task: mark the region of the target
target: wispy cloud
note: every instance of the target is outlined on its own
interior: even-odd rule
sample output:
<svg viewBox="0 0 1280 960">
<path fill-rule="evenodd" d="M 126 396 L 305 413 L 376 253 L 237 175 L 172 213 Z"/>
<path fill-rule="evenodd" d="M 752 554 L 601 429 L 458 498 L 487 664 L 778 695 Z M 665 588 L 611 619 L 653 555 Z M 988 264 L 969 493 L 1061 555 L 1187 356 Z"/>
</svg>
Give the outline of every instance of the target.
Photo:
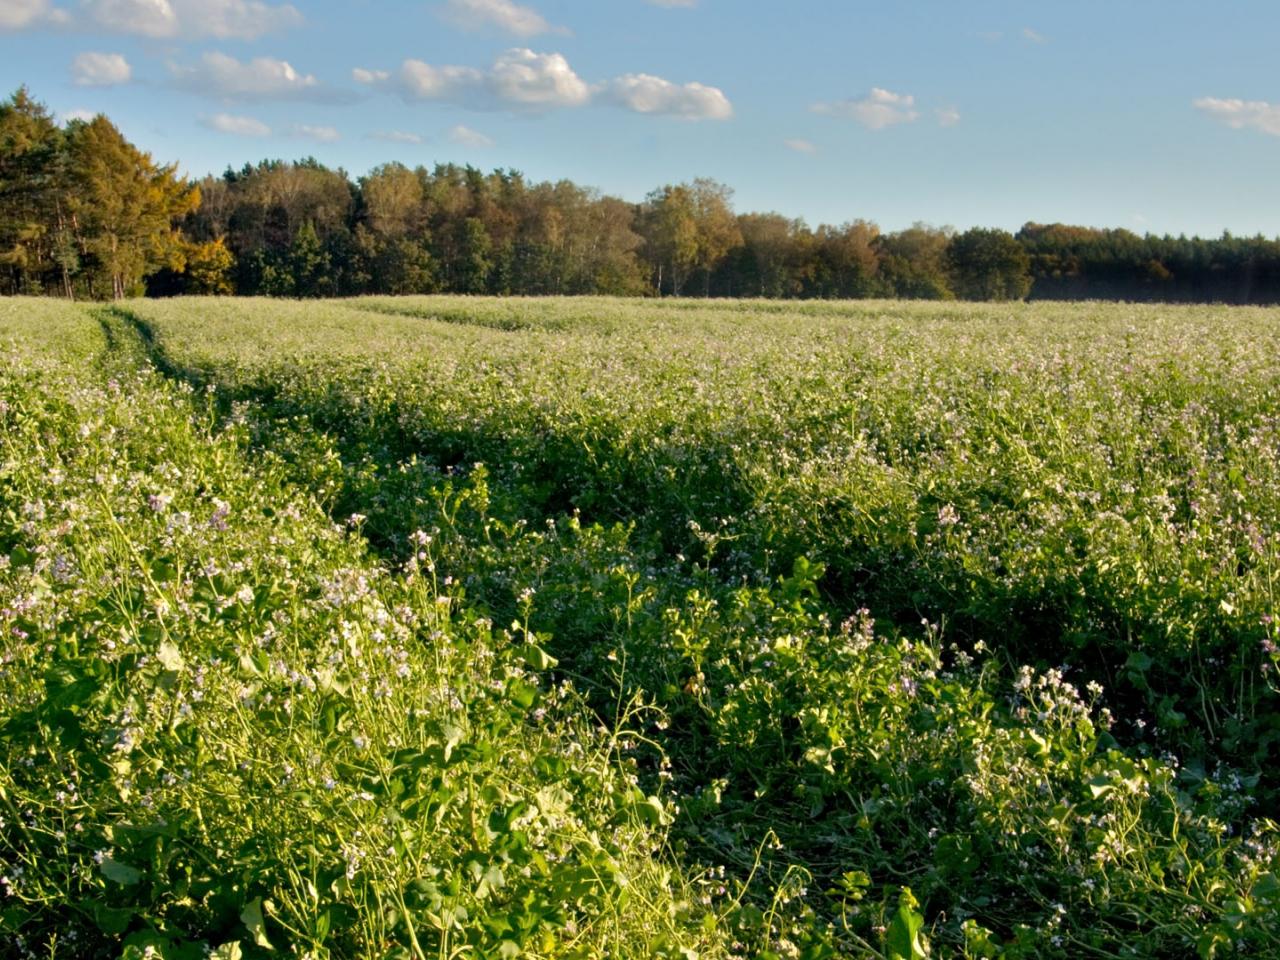
<svg viewBox="0 0 1280 960">
<path fill-rule="evenodd" d="M 0 0 L 0 31 L 17 31 L 45 26 L 54 26 L 66 24 L 70 19 L 68 12 L 60 8 L 54 7 L 50 0 Z"/>
<path fill-rule="evenodd" d="M 78 86 L 93 86 L 103 87 L 127 83 L 132 78 L 132 68 L 124 56 L 117 53 L 86 52 L 79 55 L 72 61 L 71 70 L 73 82 Z"/>
<path fill-rule="evenodd" d="M 299 25 L 303 22 L 302 14 L 291 4 L 273 4 L 255 0 L 81 0 L 81 10 L 84 18 L 100 29 L 155 38 L 200 37 L 253 40 L 267 34 Z"/>
<path fill-rule="evenodd" d="M 900 94 L 878 87 L 872 89 L 866 97 L 814 104 L 810 109 L 815 113 L 851 119 L 873 131 L 901 124 L 912 123 L 920 117 L 915 107 L 915 97 L 909 94 Z"/>
<path fill-rule="evenodd" d="M 424 143 L 424 137 L 415 133 L 396 130 L 380 131 L 368 134 L 368 139 L 400 144 L 417 145 Z"/>
<path fill-rule="evenodd" d="M 697 0 L 646 0 L 651 5 L 667 8 L 694 8 L 697 4 Z"/>
<path fill-rule="evenodd" d="M 935 109 L 934 113 L 939 125 L 943 127 L 953 127 L 959 124 L 962 118 L 958 109 L 953 106 L 948 106 Z"/>
<path fill-rule="evenodd" d="M 1048 38 L 1045 35 L 1030 27 L 1024 27 L 1021 31 L 1021 35 L 1023 39 L 1031 43 L 1038 44 L 1044 44 L 1048 42 Z"/>
<path fill-rule="evenodd" d="M 785 146 L 789 149 L 796 152 L 804 154 L 814 154 L 818 152 L 818 147 L 810 141 L 805 139 L 787 139 L 783 141 Z"/>
<path fill-rule="evenodd" d="M 460 124 L 452 127 L 448 133 L 448 137 L 451 142 L 466 147 L 480 149 L 493 147 L 495 143 L 491 138 L 469 127 Z"/>
<path fill-rule="evenodd" d="M 203 125 L 214 131 L 237 136 L 258 138 L 270 136 L 272 131 L 268 125 L 252 117 L 219 113 L 212 116 L 201 118 Z"/>
<path fill-rule="evenodd" d="M 310 140 L 321 143 L 331 143 L 339 141 L 341 137 L 340 131 L 331 126 L 318 126 L 302 124 L 296 124 L 290 130 L 290 135 L 296 138 Z"/>
<path fill-rule="evenodd" d="M 1193 101 L 1193 106 L 1234 129 L 1255 129 L 1271 135 L 1280 136 L 1280 104 L 1275 104 L 1265 101 L 1247 101 L 1240 99 L 1224 99 L 1209 97 L 1203 97 Z"/>
<path fill-rule="evenodd" d="M 443 19 L 465 30 L 477 30 L 492 28 L 521 37 L 530 37 L 549 33 L 568 34 L 568 29 L 551 25 L 546 19 L 533 8 L 516 3 L 511 0 L 447 0 L 439 11 Z"/>
<path fill-rule="evenodd" d="M 243 62 L 221 52 L 208 52 L 194 65 L 186 66 L 171 64 L 170 70 L 177 85 L 192 92 L 218 99 L 239 101 L 302 100 L 324 103 L 342 102 L 351 99 L 355 94 L 322 86 L 314 75 L 301 73 L 286 61 L 269 57 L 259 57 Z"/>
</svg>

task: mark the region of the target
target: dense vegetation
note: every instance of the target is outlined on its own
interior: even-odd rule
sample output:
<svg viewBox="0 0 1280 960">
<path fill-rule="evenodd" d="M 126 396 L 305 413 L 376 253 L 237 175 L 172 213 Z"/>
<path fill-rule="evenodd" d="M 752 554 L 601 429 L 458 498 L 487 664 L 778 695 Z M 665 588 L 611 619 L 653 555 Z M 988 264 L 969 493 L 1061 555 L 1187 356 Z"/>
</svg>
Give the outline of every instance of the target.
<svg viewBox="0 0 1280 960">
<path fill-rule="evenodd" d="M 10 953 L 31 956 L 307 956 L 678 957 L 1273 957 L 1280 948 L 1277 667 L 1276 581 L 1280 568 L 1280 328 L 1272 311 L 1221 308 L 715 303 L 688 300 L 372 298 L 324 305 L 258 300 L 135 301 L 101 309 L 27 299 L 0 304 L 0 340 L 10 343 L 0 382 L 0 930 Z"/>
<path fill-rule="evenodd" d="M 230 294 L 315 298 L 370 294 L 669 295 L 782 298 L 1085 299 L 1251 303 L 1280 303 L 1280 240 L 1139 236 L 1129 231 L 1029 224 L 1017 233 L 978 228 L 959 233 L 920 224 L 891 234 L 864 220 L 814 228 L 776 213 L 734 213 L 731 190 L 709 179 L 657 188 L 637 205 L 564 181 L 532 184 L 514 170 L 490 173 L 446 163 L 412 169 L 393 162 L 356 179 L 309 159 L 296 163 L 267 161 L 188 184 L 131 146 L 105 117 L 60 126 L 22 89 L 0 105 L 0 293 L 106 299 L 123 295 Z"/>
</svg>

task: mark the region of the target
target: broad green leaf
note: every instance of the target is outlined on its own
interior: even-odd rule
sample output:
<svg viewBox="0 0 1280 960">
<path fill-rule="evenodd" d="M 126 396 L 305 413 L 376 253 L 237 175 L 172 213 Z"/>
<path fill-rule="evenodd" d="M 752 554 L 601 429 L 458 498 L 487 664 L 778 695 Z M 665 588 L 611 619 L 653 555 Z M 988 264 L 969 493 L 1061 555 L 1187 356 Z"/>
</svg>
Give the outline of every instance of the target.
<svg viewBox="0 0 1280 960">
<path fill-rule="evenodd" d="M 541 671 L 552 669 L 557 666 L 559 661 L 550 655 L 537 644 L 529 643 L 521 647 L 518 652 L 523 661 L 534 670 Z"/>
<path fill-rule="evenodd" d="M 270 950 L 274 949 L 266 935 L 262 898 L 258 897 L 249 903 L 240 914 L 240 919 L 253 938 L 255 945 Z"/>
<path fill-rule="evenodd" d="M 178 647 L 169 641 L 161 643 L 156 655 L 157 661 L 167 670 L 173 672 L 181 672 L 185 665 L 181 652 Z"/>
<path fill-rule="evenodd" d="M 101 873 L 108 879 L 116 883 L 127 886 L 135 885 L 141 881 L 143 874 L 140 870 L 119 862 L 107 855 L 100 864 Z"/>
<path fill-rule="evenodd" d="M 929 956 L 927 947 L 922 937 L 924 917 L 914 909 L 917 903 L 909 888 L 903 888 L 899 903 L 899 907 L 886 934 L 886 954 L 889 960 L 924 960 Z"/>
</svg>

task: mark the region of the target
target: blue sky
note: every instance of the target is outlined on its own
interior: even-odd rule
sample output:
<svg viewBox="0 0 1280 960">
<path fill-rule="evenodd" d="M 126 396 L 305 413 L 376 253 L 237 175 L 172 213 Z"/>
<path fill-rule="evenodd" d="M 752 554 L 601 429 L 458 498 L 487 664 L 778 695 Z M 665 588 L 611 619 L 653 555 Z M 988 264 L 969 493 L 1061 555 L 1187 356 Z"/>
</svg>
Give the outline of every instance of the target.
<svg viewBox="0 0 1280 960">
<path fill-rule="evenodd" d="M 709 175 L 734 187 L 738 210 L 774 210 L 815 223 L 867 218 L 893 230 L 919 220 L 960 227 L 1058 221 L 1175 233 L 1280 235 L 1280 72 L 1276 68 L 1280 7 L 1274 0 L 1072 0 L 896 0 L 376 0 L 0 0 L 0 90 L 28 86 L 62 117 L 103 110 L 140 146 L 196 176 L 260 158 L 313 156 L 358 175 L 384 160 L 516 168 L 535 180 L 566 177 L 636 201 L 658 185 Z"/>
</svg>

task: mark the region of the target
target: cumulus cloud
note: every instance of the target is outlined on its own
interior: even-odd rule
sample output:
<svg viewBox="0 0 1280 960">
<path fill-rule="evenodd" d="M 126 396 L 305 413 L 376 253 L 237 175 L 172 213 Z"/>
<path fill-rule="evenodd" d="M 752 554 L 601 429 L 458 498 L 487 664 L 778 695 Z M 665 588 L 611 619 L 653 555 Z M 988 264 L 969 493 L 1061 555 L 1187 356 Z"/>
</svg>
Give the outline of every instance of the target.
<svg viewBox="0 0 1280 960">
<path fill-rule="evenodd" d="M 943 127 L 952 127 L 957 125 L 961 120 L 961 115 L 957 108 L 953 107 L 944 107 L 935 109 L 935 116 L 939 125 Z"/>
<path fill-rule="evenodd" d="M 532 111 L 583 106 L 595 100 L 644 114 L 676 116 L 691 119 L 725 119 L 733 115 L 733 106 L 721 90 L 698 83 L 679 85 L 659 77 L 632 73 L 598 85 L 587 84 L 572 68 L 565 57 L 558 53 L 538 53 L 526 48 L 514 48 L 503 53 L 486 69 L 454 65 L 435 65 L 410 58 L 394 71 L 356 68 L 351 75 L 359 83 L 398 92 L 404 99 L 447 101 L 478 109 L 514 109 Z"/>
<path fill-rule="evenodd" d="M 873 131 L 895 125 L 913 122 L 919 118 L 914 97 L 908 94 L 901 94 L 876 87 L 864 98 L 814 104 L 811 110 L 816 113 L 852 119 Z"/>
<path fill-rule="evenodd" d="M 171 38 L 179 36 L 253 40 L 266 34 L 298 25 L 303 17 L 292 4 L 272 4 L 256 0 L 82 0 L 81 7 L 89 20 L 102 29 L 157 38 Z"/>
<path fill-rule="evenodd" d="M 170 65 L 176 84 L 186 89 L 212 97 L 227 100 L 308 100 L 327 103 L 345 99 L 343 93 L 322 87 L 314 75 L 301 73 L 286 61 L 262 56 L 245 62 L 219 52 L 208 52 L 195 66 Z"/>
<path fill-rule="evenodd" d="M 291 135 L 297 138 L 312 140 L 321 143 L 333 143 L 341 139 L 341 135 L 337 129 L 331 126 L 317 126 L 302 124 L 296 124 L 291 129 Z"/>
<path fill-rule="evenodd" d="M 55 8 L 49 0 L 0 0 L 0 30 L 15 31 L 47 25 L 65 24 L 69 19 L 67 12 L 59 8 Z"/>
<path fill-rule="evenodd" d="M 395 130 L 389 131 L 380 131 L 369 134 L 367 138 L 381 141 L 400 144 L 418 145 L 424 143 L 424 138 L 420 135 L 415 133 Z"/>
<path fill-rule="evenodd" d="M 482 149 L 494 146 L 494 141 L 487 136 L 473 129 L 463 125 L 455 125 L 448 133 L 448 137 L 451 142 L 465 147 Z"/>
<path fill-rule="evenodd" d="M 612 80 L 606 87 L 609 98 L 619 104 L 638 113 L 668 115 L 691 119 L 726 119 L 732 116 L 733 110 L 731 103 L 721 90 L 697 82 L 679 85 L 659 77 L 646 74 L 629 74 Z"/>
<path fill-rule="evenodd" d="M 490 72 L 489 84 L 496 95 L 504 101 L 533 107 L 554 106 L 578 106 L 587 102 L 591 95 L 590 88 L 572 69 L 562 54 L 539 54 L 527 49 L 513 49 L 500 56 Z"/>
<path fill-rule="evenodd" d="M 271 128 L 264 123 L 251 117 L 220 113 L 202 119 L 203 124 L 210 129 L 222 133 L 246 137 L 266 137 L 271 135 Z"/>
<path fill-rule="evenodd" d="M 1247 101 L 1235 98 L 1227 99 L 1205 97 L 1193 100 L 1193 106 L 1234 129 L 1255 129 L 1268 134 L 1280 136 L 1280 104 L 1275 104 L 1265 101 Z"/>
<path fill-rule="evenodd" d="M 814 154 L 818 152 L 817 146 L 810 141 L 803 139 L 788 139 L 783 141 L 785 146 L 789 149 L 796 152 L 806 154 Z"/>
<path fill-rule="evenodd" d="M 516 3 L 511 0 L 448 0 L 440 9 L 440 15 L 447 21 L 466 30 L 478 30 L 488 28 L 495 28 L 520 37 L 529 37 L 549 33 L 569 33 L 564 28 L 554 27 L 534 9 Z"/>
<path fill-rule="evenodd" d="M 73 82 L 79 86 L 110 86 L 126 83 L 132 78 L 132 68 L 122 54 L 87 52 L 79 55 L 73 60 L 71 67 Z"/>
<path fill-rule="evenodd" d="M 591 89 L 573 70 L 561 53 L 539 54 L 524 47 L 505 51 L 488 70 L 452 65 L 435 66 L 415 59 L 406 60 L 396 72 L 360 69 L 354 74 L 357 80 L 368 85 L 391 87 L 407 99 L 452 101 L 479 108 L 510 107 L 533 110 L 583 105 L 591 98 Z"/>
</svg>

